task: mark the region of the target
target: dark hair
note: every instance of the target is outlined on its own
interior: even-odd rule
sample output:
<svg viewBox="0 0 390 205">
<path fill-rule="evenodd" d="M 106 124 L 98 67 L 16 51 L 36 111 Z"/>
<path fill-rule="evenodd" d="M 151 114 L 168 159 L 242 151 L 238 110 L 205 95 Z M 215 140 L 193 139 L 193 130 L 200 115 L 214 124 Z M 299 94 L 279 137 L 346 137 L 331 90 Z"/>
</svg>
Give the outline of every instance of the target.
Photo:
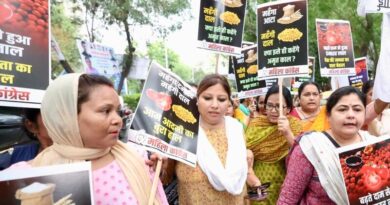
<svg viewBox="0 0 390 205">
<path fill-rule="evenodd" d="M 367 95 L 366 94 L 370 91 L 369 90 L 373 88 L 374 84 L 374 81 L 373 80 L 369 80 L 363 84 L 362 89 L 363 94 Z"/>
<path fill-rule="evenodd" d="M 224 76 L 217 74 L 208 74 L 210 75 L 206 75 L 199 84 L 198 87 L 197 92 L 197 96 L 198 98 L 200 94 L 210 87 L 215 85 L 220 84 L 224 89 L 227 92 L 229 99 L 231 95 L 231 92 L 229 84 L 227 80 Z"/>
<path fill-rule="evenodd" d="M 23 114 L 26 120 L 28 120 L 34 123 L 37 123 L 38 119 L 37 121 L 38 116 L 40 113 L 40 109 L 28 108 L 27 108 L 23 110 Z"/>
<path fill-rule="evenodd" d="M 358 89 L 354 87 L 350 86 L 347 86 L 339 88 L 333 92 L 330 96 L 327 101 L 326 107 L 326 111 L 329 116 L 330 114 L 332 109 L 338 102 L 341 98 L 348 95 L 353 94 L 357 95 L 365 107 L 366 105 L 366 101 L 364 96 L 362 92 Z"/>
<path fill-rule="evenodd" d="M 41 114 L 40 109 L 30 108 L 27 108 L 23 109 L 23 118 L 24 116 L 23 123 L 23 129 L 27 135 L 30 139 L 37 140 L 37 138 L 26 126 L 27 120 L 37 125 L 38 123 L 38 116 Z"/>
<path fill-rule="evenodd" d="M 288 107 L 290 111 L 290 113 L 293 107 L 293 103 L 291 94 L 289 90 L 284 86 L 282 88 L 282 93 L 287 105 L 287 109 Z M 269 88 L 266 94 L 264 104 L 265 102 L 264 107 L 267 104 L 269 96 L 273 94 L 279 93 L 279 88 L 278 84 L 275 84 Z"/>
<path fill-rule="evenodd" d="M 321 90 L 319 84 L 315 82 L 311 81 L 306 81 L 308 82 L 304 82 L 299 86 L 298 91 L 298 97 L 300 98 L 302 93 L 304 89 L 307 85 L 312 85 L 316 86 L 317 89 L 320 94 Z"/>
<path fill-rule="evenodd" d="M 256 111 L 259 112 L 260 110 L 259 106 L 260 98 L 261 97 L 265 95 L 260 95 L 256 97 L 256 103 L 257 101 L 256 106 Z M 265 108 L 265 103 L 264 103 L 263 107 L 264 105 L 264 110 Z M 265 99 L 264 101 L 265 102 Z"/>
<path fill-rule="evenodd" d="M 80 113 L 81 109 L 81 105 L 89 100 L 89 97 L 91 90 L 100 85 L 105 85 L 113 88 L 114 87 L 112 83 L 109 79 L 104 76 L 91 74 L 82 74 L 79 79 L 78 90 L 77 109 L 78 113 Z"/>
</svg>

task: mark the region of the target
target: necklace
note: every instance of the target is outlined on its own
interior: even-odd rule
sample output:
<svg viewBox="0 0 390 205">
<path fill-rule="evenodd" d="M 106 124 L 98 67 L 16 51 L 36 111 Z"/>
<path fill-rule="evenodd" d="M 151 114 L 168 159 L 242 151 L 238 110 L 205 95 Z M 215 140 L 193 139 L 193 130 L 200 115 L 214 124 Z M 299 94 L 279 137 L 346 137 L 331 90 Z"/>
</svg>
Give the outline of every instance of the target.
<svg viewBox="0 0 390 205">
<path fill-rule="evenodd" d="M 301 117 L 303 116 L 302 120 L 308 120 L 314 117 L 316 117 L 319 113 L 320 112 L 320 108 L 317 109 L 314 113 L 315 114 L 307 115 L 306 115 L 304 111 L 303 111 L 301 107 L 300 107 L 297 109 L 299 113 L 301 116 Z"/>
</svg>

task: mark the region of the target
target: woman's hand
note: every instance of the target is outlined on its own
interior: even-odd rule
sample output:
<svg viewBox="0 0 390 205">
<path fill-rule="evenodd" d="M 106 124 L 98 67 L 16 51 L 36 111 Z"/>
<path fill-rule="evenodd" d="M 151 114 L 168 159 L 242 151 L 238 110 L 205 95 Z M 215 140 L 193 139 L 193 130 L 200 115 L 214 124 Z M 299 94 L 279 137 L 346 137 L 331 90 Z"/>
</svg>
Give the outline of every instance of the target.
<svg viewBox="0 0 390 205">
<path fill-rule="evenodd" d="M 280 115 L 278 121 L 278 130 L 285 136 L 287 140 L 291 147 L 292 144 L 293 146 L 294 140 L 294 135 L 291 129 L 289 121 L 287 117 L 282 115 Z"/>
<path fill-rule="evenodd" d="M 165 170 L 167 167 L 167 158 L 165 157 L 163 157 L 156 153 L 152 153 L 149 158 L 145 160 L 145 164 L 152 168 L 153 168 L 154 172 L 156 169 L 156 167 L 158 160 L 162 160 L 162 170 Z"/>
<path fill-rule="evenodd" d="M 284 134 L 284 135 L 291 131 L 290 125 L 288 120 L 287 117 L 282 115 L 282 116 L 279 117 L 278 122 L 278 130 Z"/>
<path fill-rule="evenodd" d="M 250 116 L 248 117 L 253 118 L 256 111 L 256 105 L 254 104 L 249 105 L 248 107 L 250 111 Z"/>
<path fill-rule="evenodd" d="M 247 162 L 248 166 L 247 181 L 246 181 L 249 186 L 252 187 L 260 186 L 261 184 L 260 180 L 259 179 L 255 174 L 253 168 L 254 160 L 254 156 L 252 151 L 248 149 L 247 150 Z"/>
</svg>

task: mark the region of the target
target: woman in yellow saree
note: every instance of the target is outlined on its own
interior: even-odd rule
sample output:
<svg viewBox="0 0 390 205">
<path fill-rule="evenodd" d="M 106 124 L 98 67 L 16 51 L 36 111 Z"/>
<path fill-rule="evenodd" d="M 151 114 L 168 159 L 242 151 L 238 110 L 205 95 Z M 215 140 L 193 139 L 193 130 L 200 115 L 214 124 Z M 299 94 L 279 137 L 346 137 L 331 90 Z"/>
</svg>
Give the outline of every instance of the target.
<svg viewBox="0 0 390 205">
<path fill-rule="evenodd" d="M 246 130 L 247 144 L 247 148 L 253 152 L 254 156 L 254 170 L 256 175 L 262 183 L 267 182 L 271 182 L 271 185 L 268 190 L 268 195 L 267 199 L 261 202 L 254 202 L 251 204 L 275 204 L 278 198 L 279 192 L 286 173 L 284 160 L 289 151 L 289 147 L 294 143 L 294 139 L 301 131 L 301 127 L 297 119 L 288 115 L 288 114 L 292 108 L 292 100 L 290 92 L 287 88 L 283 87 L 283 97 L 282 101 L 283 115 L 279 117 L 279 89 L 277 85 L 270 87 L 266 95 L 265 100 L 266 115 L 261 115 L 256 117 L 251 120 Z"/>
</svg>

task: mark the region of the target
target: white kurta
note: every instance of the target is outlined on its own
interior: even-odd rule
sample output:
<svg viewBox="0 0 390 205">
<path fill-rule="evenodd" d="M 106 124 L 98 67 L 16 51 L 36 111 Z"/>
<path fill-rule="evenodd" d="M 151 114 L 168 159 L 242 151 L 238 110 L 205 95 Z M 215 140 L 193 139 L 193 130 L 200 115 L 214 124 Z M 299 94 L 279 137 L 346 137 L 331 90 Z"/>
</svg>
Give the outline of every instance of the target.
<svg viewBox="0 0 390 205">
<path fill-rule="evenodd" d="M 381 48 L 380 55 L 377 67 L 374 85 L 373 99 L 379 99 L 385 102 L 390 102 L 390 13 L 384 13 L 383 16 L 382 26 L 381 43 Z"/>
</svg>

